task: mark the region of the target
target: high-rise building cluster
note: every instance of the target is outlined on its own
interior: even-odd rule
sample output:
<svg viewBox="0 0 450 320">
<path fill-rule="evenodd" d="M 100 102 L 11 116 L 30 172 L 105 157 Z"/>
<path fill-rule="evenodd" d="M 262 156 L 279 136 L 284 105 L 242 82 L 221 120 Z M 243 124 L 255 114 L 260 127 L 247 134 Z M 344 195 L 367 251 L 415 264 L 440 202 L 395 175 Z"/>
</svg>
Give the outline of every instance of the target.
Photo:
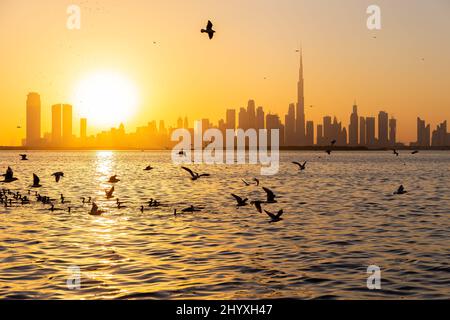
<svg viewBox="0 0 450 320">
<path fill-rule="evenodd" d="M 303 60 L 300 50 L 300 59 L 299 76 L 297 84 L 297 102 L 289 104 L 287 112 L 283 120 L 276 114 L 266 114 L 262 106 L 257 106 L 254 100 L 249 100 L 246 107 L 226 110 L 225 119 L 220 119 L 216 126 L 208 119 L 201 119 L 202 130 L 213 128 L 220 129 L 224 134 L 226 129 L 268 129 L 279 129 L 279 145 L 286 147 L 327 146 L 331 141 L 336 140 L 335 146 L 363 147 L 372 148 L 387 148 L 401 146 L 397 141 L 397 120 L 384 111 L 380 111 L 377 117 L 369 116 L 359 116 L 356 101 L 353 105 L 349 120 L 348 130 L 336 117 L 324 116 L 321 124 L 314 126 L 314 122 L 306 119 L 305 110 L 304 93 Z M 72 106 L 68 104 L 56 104 L 52 106 L 52 132 L 41 137 L 41 105 L 39 93 L 28 93 L 26 106 L 27 118 L 25 146 L 34 147 L 75 147 L 98 148 L 168 148 L 177 143 L 170 140 L 172 131 L 178 128 L 184 128 L 193 133 L 194 129 L 189 127 L 188 118 L 178 118 L 175 127 L 167 127 L 162 119 L 157 126 L 157 121 L 152 121 L 143 127 L 138 127 L 134 133 L 126 133 L 123 124 L 108 131 L 103 131 L 94 136 L 87 136 L 87 118 L 80 119 L 80 131 L 79 138 L 73 135 L 73 121 Z M 431 133 L 430 124 L 426 124 L 424 120 L 417 118 L 417 141 L 410 144 L 416 147 L 437 147 L 450 146 L 450 135 L 447 131 L 446 121 L 438 125 L 436 129 Z"/>
</svg>

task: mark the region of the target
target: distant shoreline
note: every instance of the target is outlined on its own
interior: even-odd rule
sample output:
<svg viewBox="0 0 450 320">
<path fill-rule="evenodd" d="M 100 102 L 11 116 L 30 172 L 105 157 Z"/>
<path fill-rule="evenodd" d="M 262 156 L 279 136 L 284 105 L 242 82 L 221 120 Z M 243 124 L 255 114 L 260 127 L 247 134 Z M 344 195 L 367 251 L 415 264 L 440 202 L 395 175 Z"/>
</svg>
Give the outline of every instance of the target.
<svg viewBox="0 0 450 320">
<path fill-rule="evenodd" d="M 76 148 L 53 148 L 14 146 L 0 146 L 0 151 L 171 151 L 171 149 L 157 148 L 132 148 L 128 147 L 120 148 L 84 148 L 80 147 Z M 359 147 L 339 146 L 335 146 L 331 148 L 334 151 L 389 151 L 395 148 L 377 148 Z M 324 151 L 330 148 L 329 146 L 313 146 L 309 147 L 280 147 L 279 151 Z M 446 151 L 450 150 L 450 146 L 442 147 L 422 147 L 404 146 L 395 147 L 396 150 L 403 150 L 440 151 Z M 270 151 L 270 147 L 268 147 L 268 151 Z"/>
</svg>

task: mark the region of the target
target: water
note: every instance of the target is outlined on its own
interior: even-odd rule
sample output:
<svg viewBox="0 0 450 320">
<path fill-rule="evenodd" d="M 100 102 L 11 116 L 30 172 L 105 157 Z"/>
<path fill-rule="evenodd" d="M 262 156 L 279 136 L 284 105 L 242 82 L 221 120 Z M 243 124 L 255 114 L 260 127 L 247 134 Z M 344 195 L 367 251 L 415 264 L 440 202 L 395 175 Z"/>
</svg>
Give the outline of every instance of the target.
<svg viewBox="0 0 450 320">
<path fill-rule="evenodd" d="M 10 164 L 19 180 L 7 185 L 0 185 L 26 193 L 34 171 L 41 177 L 41 193 L 58 199 L 61 191 L 71 203 L 55 206 L 64 209 L 71 205 L 72 212 L 47 210 L 48 206 L 35 203 L 0 209 L 0 298 L 40 299 L 192 299 L 291 298 L 360 299 L 400 298 L 419 299 L 450 298 L 450 187 L 450 152 L 421 152 L 415 156 L 405 151 L 397 158 L 389 152 L 335 152 L 329 157 L 323 152 L 282 152 L 280 174 L 273 176 L 259 176 L 259 165 L 198 165 L 193 168 L 211 173 L 211 177 L 192 182 L 186 173 L 171 162 L 169 152 L 29 152 L 30 161 L 19 161 L 18 152 L 0 152 L 0 168 L 2 172 Z M 250 206 L 237 209 L 229 192 L 261 200 L 265 194 L 260 187 L 244 185 L 239 178 L 250 180 L 258 175 L 263 185 L 272 189 L 280 196 L 279 203 L 263 206 L 270 211 L 285 210 L 284 220 L 271 224 L 266 214 L 259 214 Z M 378 265 L 381 269 L 381 290 L 367 290 L 367 265 Z M 106 182 L 115 173 L 122 180 L 116 186 L 115 194 L 128 208 L 115 208 L 115 198 L 107 201 L 103 190 L 111 186 Z M 66 284 L 69 266 L 78 266 L 81 271 L 81 286 L 79 290 L 69 290 Z M 81 196 L 95 198 L 100 208 L 108 211 L 102 216 L 88 216 L 89 205 L 82 206 Z M 205 206 L 202 212 L 173 217 L 173 208 L 182 208 L 192 204 Z M 151 198 L 156 198 L 164 205 L 141 213 L 138 208 Z M 306 171 L 298 173 L 294 161 L 308 160 Z M 50 175 L 59 170 L 65 171 L 65 176 L 58 185 Z M 391 193 L 402 183 L 408 194 L 395 196 Z M 149 164 L 156 168 L 152 171 L 142 171 Z"/>
</svg>

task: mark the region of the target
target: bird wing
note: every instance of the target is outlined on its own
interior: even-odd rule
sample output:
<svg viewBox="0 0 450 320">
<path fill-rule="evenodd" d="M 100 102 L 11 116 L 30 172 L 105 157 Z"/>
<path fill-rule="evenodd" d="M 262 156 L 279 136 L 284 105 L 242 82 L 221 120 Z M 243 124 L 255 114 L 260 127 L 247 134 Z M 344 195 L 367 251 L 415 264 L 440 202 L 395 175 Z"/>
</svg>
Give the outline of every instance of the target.
<svg viewBox="0 0 450 320">
<path fill-rule="evenodd" d="M 209 176 L 211 175 L 207 173 L 202 173 L 204 174 L 200 174 L 199 177 L 206 176 L 204 177 Z"/>
<path fill-rule="evenodd" d="M 243 179 L 241 179 L 244 183 L 244 184 L 248 186 L 250 184 L 248 182 Z"/>
<path fill-rule="evenodd" d="M 207 28 L 208 29 L 212 29 L 213 25 L 211 21 L 209 20 L 208 19 Z"/>
<path fill-rule="evenodd" d="M 265 187 L 263 187 L 263 189 L 266 193 L 267 194 L 267 198 L 270 202 L 270 200 L 274 200 L 275 196 L 275 194 L 269 189 Z"/>
<path fill-rule="evenodd" d="M 236 200 L 239 204 L 240 203 L 244 200 L 242 198 L 234 194 L 231 194 Z"/>
<path fill-rule="evenodd" d="M 260 202 L 256 202 L 254 203 L 255 207 L 259 213 L 262 213 L 262 209 L 261 204 Z"/>
<path fill-rule="evenodd" d="M 56 174 L 55 173 L 55 178 L 56 182 L 59 182 L 60 178 L 60 175 Z"/>
<path fill-rule="evenodd" d="M 306 165 L 307 161 L 305 161 L 302 166 L 304 167 Z"/>
<path fill-rule="evenodd" d="M 291 163 L 298 165 L 300 168 L 301 166 L 302 165 L 298 162 L 294 161 Z"/>
<path fill-rule="evenodd" d="M 278 217 L 272 213 L 267 211 L 268 210 L 264 210 L 264 211 L 270 218 L 275 219 Z"/>
<path fill-rule="evenodd" d="M 281 217 L 282 213 L 283 215 L 283 210 L 279 210 L 276 216 L 277 218 Z"/>
<path fill-rule="evenodd" d="M 208 32 L 209 39 L 212 39 L 214 35 L 214 33 L 212 32 Z"/>
<path fill-rule="evenodd" d="M 181 168 L 185 170 L 190 173 L 190 174 L 192 177 L 196 177 L 196 176 L 192 170 L 186 167 L 182 166 Z"/>
<path fill-rule="evenodd" d="M 33 172 L 33 183 L 34 185 L 38 185 L 40 181 L 39 177 L 35 174 Z"/>
</svg>

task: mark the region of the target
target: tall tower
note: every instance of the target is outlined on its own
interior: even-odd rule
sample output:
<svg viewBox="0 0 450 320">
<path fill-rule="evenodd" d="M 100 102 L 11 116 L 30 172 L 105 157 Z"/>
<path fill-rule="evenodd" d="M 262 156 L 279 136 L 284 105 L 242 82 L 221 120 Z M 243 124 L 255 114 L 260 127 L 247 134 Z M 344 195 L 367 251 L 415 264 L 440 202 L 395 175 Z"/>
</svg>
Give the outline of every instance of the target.
<svg viewBox="0 0 450 320">
<path fill-rule="evenodd" d="M 348 136 L 349 134 L 349 145 L 352 146 L 357 146 L 358 144 L 358 119 L 359 121 L 357 110 L 357 108 L 356 101 L 353 106 L 353 111 L 350 117 L 350 122 Z"/>
<path fill-rule="evenodd" d="M 297 85 L 297 90 L 298 98 L 297 96 L 296 115 L 296 139 L 297 145 L 301 146 L 305 145 L 305 122 L 304 99 L 304 88 L 303 69 L 302 54 L 302 50 L 300 50 L 300 58 L 299 79 Z"/>
<path fill-rule="evenodd" d="M 41 106 L 40 95 L 34 92 L 30 92 L 27 97 L 26 108 L 26 146 L 35 146 L 40 143 L 41 127 Z"/>
</svg>

